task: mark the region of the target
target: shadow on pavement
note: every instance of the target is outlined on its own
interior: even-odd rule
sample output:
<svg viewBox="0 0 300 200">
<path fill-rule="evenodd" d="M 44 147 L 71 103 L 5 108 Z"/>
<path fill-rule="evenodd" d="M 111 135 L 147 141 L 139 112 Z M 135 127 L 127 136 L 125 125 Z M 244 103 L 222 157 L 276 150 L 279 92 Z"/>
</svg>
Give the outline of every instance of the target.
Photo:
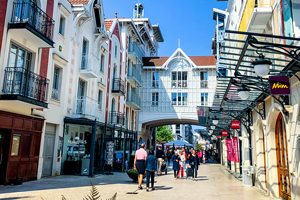
<svg viewBox="0 0 300 200">
<path fill-rule="evenodd" d="M 4 198 L 0 198 L 0 200 L 11 200 L 24 199 L 30 199 L 33 197 L 31 196 L 23 196 L 19 197 L 14 197 Z"/>
<path fill-rule="evenodd" d="M 155 186 L 155 190 L 169 190 L 173 188 L 174 187 L 160 186 Z"/>
</svg>

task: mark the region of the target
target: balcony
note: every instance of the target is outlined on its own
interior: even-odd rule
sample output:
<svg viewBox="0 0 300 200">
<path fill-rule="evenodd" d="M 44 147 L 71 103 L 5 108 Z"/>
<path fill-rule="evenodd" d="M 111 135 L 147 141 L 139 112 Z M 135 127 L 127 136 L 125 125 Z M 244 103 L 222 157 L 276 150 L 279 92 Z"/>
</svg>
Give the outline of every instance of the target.
<svg viewBox="0 0 300 200">
<path fill-rule="evenodd" d="M 142 57 L 144 57 L 145 53 L 143 49 L 140 47 L 139 47 L 137 43 L 132 43 L 130 44 L 129 45 L 128 54 L 130 58 L 136 61 L 137 63 L 137 59 L 141 61 L 139 62 L 142 62 Z"/>
<path fill-rule="evenodd" d="M 4 76 L 4 80 L 2 92 L 0 96 L 0 100 L 9 100 L 11 103 L 11 100 L 18 101 L 35 105 L 42 108 L 47 108 L 48 106 L 47 100 L 48 96 L 48 92 L 49 80 L 41 76 L 23 68 L 6 67 Z"/>
<path fill-rule="evenodd" d="M 134 86 L 141 86 L 141 66 L 139 65 L 133 65 L 135 66 L 130 66 L 128 70 L 128 73 L 127 78 L 128 82 Z"/>
<path fill-rule="evenodd" d="M 85 78 L 98 78 L 98 75 L 97 70 L 93 65 L 89 64 L 88 54 L 83 54 L 82 57 L 81 61 L 80 74 Z"/>
<path fill-rule="evenodd" d="M 141 106 L 141 100 L 140 98 L 136 93 L 132 92 L 131 94 L 127 96 L 126 103 L 127 105 L 132 107 L 133 108 L 137 110 L 140 110 Z"/>
<path fill-rule="evenodd" d="M 125 91 L 125 85 L 123 80 L 119 78 L 114 78 L 116 79 L 113 79 L 112 89 L 112 93 L 118 94 L 120 95 L 124 95 Z"/>
<path fill-rule="evenodd" d="M 93 98 L 85 97 L 81 97 L 77 99 L 76 106 L 76 115 L 80 115 L 80 117 L 82 117 L 90 119 L 95 119 L 99 121 L 101 111 L 100 108 L 101 108 L 98 103 L 97 100 L 91 99 Z"/>
<path fill-rule="evenodd" d="M 113 111 L 115 112 L 110 112 L 110 124 L 114 125 L 125 126 L 125 115 L 122 113 L 117 112 Z"/>
<path fill-rule="evenodd" d="M 40 47 L 49 47 L 47 48 L 53 47 L 54 42 L 53 41 L 54 20 L 50 17 L 40 8 L 32 1 L 15 1 L 13 4 L 13 8 L 11 21 L 8 26 L 8 27 L 13 34 L 20 37 L 32 42 L 36 44 Z"/>
<path fill-rule="evenodd" d="M 265 6 L 263 7 L 256 7 L 253 12 L 252 15 L 248 28 L 248 32 L 252 32 L 261 33 L 265 30 L 266 26 L 266 25 L 270 19 L 272 15 L 272 7 L 270 6 L 265 7 Z"/>
</svg>

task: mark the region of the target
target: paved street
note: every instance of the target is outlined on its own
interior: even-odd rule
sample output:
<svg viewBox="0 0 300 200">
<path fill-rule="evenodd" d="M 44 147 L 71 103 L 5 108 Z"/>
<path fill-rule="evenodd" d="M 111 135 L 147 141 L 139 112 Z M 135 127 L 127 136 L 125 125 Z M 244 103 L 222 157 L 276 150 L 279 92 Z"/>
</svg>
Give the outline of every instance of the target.
<svg viewBox="0 0 300 200">
<path fill-rule="evenodd" d="M 53 178 L 48 178 L 36 181 L 28 182 L 18 186 L 0 186 L 0 199 L 37 199 L 52 200 L 61 199 L 63 194 L 68 199 L 72 200 L 81 199 L 90 191 L 90 180 L 96 183 L 102 198 L 106 199 L 110 197 L 117 191 L 117 200 L 141 199 L 145 200 L 162 199 L 166 200 L 185 199 L 197 199 L 214 200 L 218 199 L 243 200 L 257 200 L 270 199 L 262 194 L 260 191 L 252 187 L 246 187 L 239 181 L 227 172 L 224 168 L 219 165 L 210 165 L 201 165 L 198 180 L 194 181 L 185 179 L 175 180 L 171 172 L 167 175 L 160 176 L 157 178 L 156 189 L 155 191 L 147 192 L 144 190 L 139 190 L 137 194 L 126 194 L 129 192 L 133 192 L 138 186 L 130 181 L 126 174 L 120 173 L 116 173 L 113 175 L 102 175 L 92 179 L 86 177 L 66 176 L 61 176 Z"/>
</svg>

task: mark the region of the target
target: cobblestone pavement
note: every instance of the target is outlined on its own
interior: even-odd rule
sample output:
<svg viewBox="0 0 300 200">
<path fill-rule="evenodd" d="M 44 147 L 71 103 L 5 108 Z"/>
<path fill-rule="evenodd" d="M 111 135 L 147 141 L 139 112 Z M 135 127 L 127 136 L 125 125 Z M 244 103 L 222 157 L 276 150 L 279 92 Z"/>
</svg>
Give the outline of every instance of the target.
<svg viewBox="0 0 300 200">
<path fill-rule="evenodd" d="M 102 199 L 106 199 L 110 197 L 117 191 L 117 200 L 131 200 L 135 199 L 152 200 L 156 199 L 161 200 L 174 200 L 178 199 L 182 200 L 189 199 L 214 200 L 266 200 L 271 198 L 267 197 L 260 191 L 254 187 L 243 186 L 243 184 L 227 172 L 222 166 L 215 164 L 206 164 L 200 166 L 200 170 L 198 172 L 198 179 L 194 181 L 190 179 L 174 179 L 172 171 L 170 171 L 168 175 L 163 175 L 156 178 L 155 191 L 146 192 L 146 190 L 138 190 L 136 194 L 127 194 L 136 190 L 137 185 L 131 182 L 125 173 L 114 173 L 114 175 L 101 175 L 94 178 L 71 176 L 61 176 L 49 178 L 45 178 L 37 181 L 26 182 L 18 186 L 0 186 L 0 199 L 10 200 L 11 199 L 58 200 L 62 199 L 63 194 L 67 200 L 81 200 L 85 195 L 89 193 L 91 180 L 95 183 L 101 195 Z"/>
</svg>

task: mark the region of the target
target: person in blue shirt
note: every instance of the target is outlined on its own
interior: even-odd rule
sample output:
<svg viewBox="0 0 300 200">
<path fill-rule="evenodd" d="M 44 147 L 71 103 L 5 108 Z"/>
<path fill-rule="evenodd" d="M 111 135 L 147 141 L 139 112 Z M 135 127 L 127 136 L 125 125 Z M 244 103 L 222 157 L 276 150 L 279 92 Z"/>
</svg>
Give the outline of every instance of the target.
<svg viewBox="0 0 300 200">
<path fill-rule="evenodd" d="M 150 178 L 151 176 L 151 186 L 152 190 L 155 190 L 154 185 L 154 175 L 157 168 L 157 160 L 155 156 L 154 155 L 154 151 L 152 147 L 149 151 L 149 154 L 146 160 L 146 191 L 149 191 L 149 186 Z"/>
</svg>

